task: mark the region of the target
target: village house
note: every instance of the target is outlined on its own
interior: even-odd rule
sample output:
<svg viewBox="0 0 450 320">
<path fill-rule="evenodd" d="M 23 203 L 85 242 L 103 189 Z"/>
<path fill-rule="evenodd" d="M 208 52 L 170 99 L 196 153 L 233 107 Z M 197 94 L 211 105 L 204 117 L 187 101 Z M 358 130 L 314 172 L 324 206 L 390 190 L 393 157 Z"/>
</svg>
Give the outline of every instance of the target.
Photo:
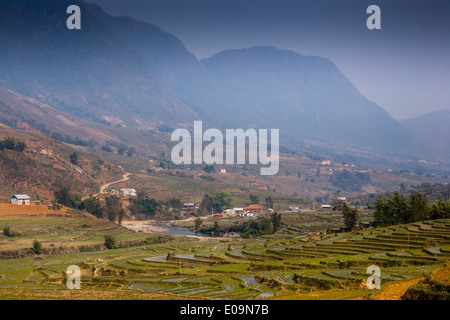
<svg viewBox="0 0 450 320">
<path fill-rule="evenodd" d="M 199 204 L 191 203 L 184 203 L 183 205 L 183 209 L 188 210 L 192 210 L 197 209 L 199 208 Z"/>
<path fill-rule="evenodd" d="M 259 205 L 255 204 L 252 204 L 250 205 L 244 210 L 249 211 L 255 213 L 261 212 L 264 208 Z"/>
<path fill-rule="evenodd" d="M 137 196 L 137 191 L 134 189 L 120 189 L 120 195 L 123 197 L 130 196 L 132 197 Z"/>
<path fill-rule="evenodd" d="M 13 195 L 11 198 L 11 202 L 12 204 L 21 205 L 30 205 L 30 198 L 28 195 L 24 194 L 16 194 L 18 195 Z"/>
<path fill-rule="evenodd" d="M 224 215 L 227 216 L 235 215 L 236 213 L 237 212 L 233 209 L 225 209 L 223 212 Z"/>
</svg>

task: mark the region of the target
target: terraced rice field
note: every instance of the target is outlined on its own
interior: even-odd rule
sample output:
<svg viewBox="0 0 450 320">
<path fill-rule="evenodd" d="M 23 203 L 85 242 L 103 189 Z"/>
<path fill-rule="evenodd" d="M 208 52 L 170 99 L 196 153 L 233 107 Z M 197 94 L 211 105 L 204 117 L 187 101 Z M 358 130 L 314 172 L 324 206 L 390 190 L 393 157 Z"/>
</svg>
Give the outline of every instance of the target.
<svg viewBox="0 0 450 320">
<path fill-rule="evenodd" d="M 434 270 L 446 268 L 450 255 L 450 219 L 368 230 L 352 233 L 301 238 L 294 236 L 289 239 L 268 238 L 232 240 L 202 240 L 194 238 L 177 237 L 171 242 L 95 252 L 82 252 L 45 256 L 42 261 L 31 258 L 0 260 L 0 298 L 12 293 L 19 288 L 35 291 L 37 296 L 46 289 L 68 291 L 65 287 L 66 276 L 64 272 L 69 265 L 79 265 L 82 270 L 82 290 L 120 293 L 129 292 L 135 299 L 141 293 L 142 298 L 147 298 L 149 293 L 159 297 L 189 299 L 196 298 L 207 299 L 372 299 L 390 285 L 430 275 Z M 365 272 L 370 265 L 378 265 L 381 270 L 381 290 L 368 290 L 365 283 L 369 275 Z M 229 251 L 230 243 L 234 249 Z"/>
</svg>

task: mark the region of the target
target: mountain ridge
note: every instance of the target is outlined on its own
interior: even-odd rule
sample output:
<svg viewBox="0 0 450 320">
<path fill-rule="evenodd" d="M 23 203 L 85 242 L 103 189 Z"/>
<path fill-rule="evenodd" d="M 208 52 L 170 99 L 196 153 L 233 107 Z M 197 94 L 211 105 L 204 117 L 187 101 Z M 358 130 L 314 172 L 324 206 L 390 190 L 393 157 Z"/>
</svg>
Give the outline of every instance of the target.
<svg viewBox="0 0 450 320">
<path fill-rule="evenodd" d="M 433 153 L 437 156 L 439 160 L 444 161 L 448 160 L 450 157 L 450 142 L 448 138 L 450 135 L 450 110 L 444 108 L 444 110 L 432 112 L 414 118 L 403 120 L 400 122 L 410 129 L 417 139 L 423 141 L 424 144 L 428 144 L 433 149 Z"/>
<path fill-rule="evenodd" d="M 112 119 L 114 123 L 154 128 L 154 123 L 163 122 L 177 124 L 172 115 L 178 113 L 182 122 L 195 118 L 194 113 L 177 98 L 164 84 L 157 73 L 131 48 L 130 48 L 107 26 L 90 14 L 83 1 L 62 1 L 42 0 L 30 2 L 23 0 L 12 1 L 5 0 L 0 15 L 0 47 L 0 67 L 3 86 L 50 104 L 63 111 L 99 121 Z M 68 30 L 64 24 L 67 18 L 66 7 L 74 4 L 80 6 L 83 13 L 83 26 L 81 30 Z"/>
<path fill-rule="evenodd" d="M 156 26 L 127 17 L 111 17 L 98 6 L 78 0 L 70 1 L 38 0 L 30 4 L 24 0 L 4 0 L 5 8 L 0 14 L 0 50 L 0 74 L 0 85 L 48 104 L 68 114 L 116 126 L 136 128 L 146 132 L 166 124 L 172 127 L 192 127 L 194 120 L 203 120 L 206 126 L 221 128 L 282 128 L 281 142 L 295 147 L 332 154 L 357 154 L 369 158 L 375 154 L 379 157 L 423 158 L 432 159 L 433 155 L 425 140 L 417 139 L 408 127 L 394 119 L 381 107 L 365 98 L 331 60 L 315 56 L 305 56 L 289 50 L 281 50 L 271 46 L 258 46 L 236 50 L 226 50 L 200 61 L 173 35 Z M 66 8 L 70 3 L 80 5 L 83 13 L 83 26 L 81 32 L 65 29 Z"/>
</svg>

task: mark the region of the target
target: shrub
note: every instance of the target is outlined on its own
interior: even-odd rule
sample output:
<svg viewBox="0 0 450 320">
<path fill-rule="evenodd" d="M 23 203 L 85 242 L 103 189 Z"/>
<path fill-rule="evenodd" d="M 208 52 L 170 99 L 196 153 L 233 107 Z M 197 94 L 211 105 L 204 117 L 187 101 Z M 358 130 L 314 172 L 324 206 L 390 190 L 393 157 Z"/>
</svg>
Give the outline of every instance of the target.
<svg viewBox="0 0 450 320">
<path fill-rule="evenodd" d="M 38 255 L 42 253 L 42 245 L 39 241 L 35 239 L 33 242 L 33 247 L 32 249 L 34 253 Z"/>
<path fill-rule="evenodd" d="M 78 163 L 79 157 L 77 152 L 75 152 L 71 154 L 70 157 L 70 162 L 75 165 L 79 164 Z"/>
<path fill-rule="evenodd" d="M 104 244 L 107 249 L 114 249 L 116 246 L 116 242 L 114 238 L 110 235 L 105 235 L 105 239 Z"/>
<path fill-rule="evenodd" d="M 20 234 L 14 231 L 8 226 L 7 226 L 3 228 L 3 234 L 7 237 L 13 237 L 20 236 Z"/>
</svg>

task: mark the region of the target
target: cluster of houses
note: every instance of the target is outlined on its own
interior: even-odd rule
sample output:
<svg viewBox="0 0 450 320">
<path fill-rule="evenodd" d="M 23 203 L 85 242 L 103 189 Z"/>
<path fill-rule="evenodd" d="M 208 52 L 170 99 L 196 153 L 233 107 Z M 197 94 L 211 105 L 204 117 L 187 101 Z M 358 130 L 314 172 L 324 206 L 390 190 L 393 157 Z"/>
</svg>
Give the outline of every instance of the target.
<svg viewBox="0 0 450 320">
<path fill-rule="evenodd" d="M 335 206 L 328 204 L 324 204 L 318 209 L 321 211 L 330 211 L 335 210 Z M 334 200 L 338 203 L 347 203 L 348 205 L 348 201 L 347 197 L 338 197 Z M 289 207 L 289 208 L 291 212 L 296 212 L 301 211 L 299 207 L 295 205 L 293 205 Z"/>
<path fill-rule="evenodd" d="M 271 211 L 273 210 L 271 209 L 267 209 L 257 204 L 252 204 L 247 207 L 243 208 L 238 208 L 228 209 L 224 210 L 221 214 L 217 214 L 213 216 L 217 218 L 232 216 L 251 217 Z"/>
<path fill-rule="evenodd" d="M 249 217 L 253 217 L 259 214 L 265 213 L 273 209 L 267 209 L 257 204 L 252 204 L 247 207 L 236 208 L 232 208 L 226 209 L 219 213 L 213 215 L 214 218 L 220 218 L 234 216 Z M 182 208 L 186 211 L 193 211 L 200 208 L 200 205 L 195 203 L 184 203 Z"/>
<path fill-rule="evenodd" d="M 129 188 L 123 188 L 125 189 L 120 189 L 120 196 L 125 197 L 133 197 L 137 196 L 137 191 L 135 189 Z"/>
<path fill-rule="evenodd" d="M 108 193 L 114 195 L 118 195 L 122 197 L 133 197 L 137 196 L 137 191 L 134 189 L 130 188 L 126 188 L 118 190 L 114 188 L 112 189 L 107 189 L 102 193 Z"/>
</svg>

